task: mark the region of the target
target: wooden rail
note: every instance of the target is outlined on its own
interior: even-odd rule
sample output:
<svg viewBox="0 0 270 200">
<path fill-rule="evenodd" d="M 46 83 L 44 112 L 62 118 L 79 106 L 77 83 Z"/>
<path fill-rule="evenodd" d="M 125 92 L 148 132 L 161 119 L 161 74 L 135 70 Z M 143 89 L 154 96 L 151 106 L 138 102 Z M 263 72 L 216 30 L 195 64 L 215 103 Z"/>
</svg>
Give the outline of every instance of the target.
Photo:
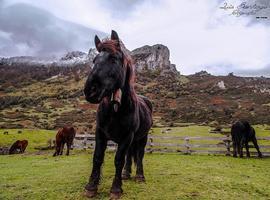
<svg viewBox="0 0 270 200">
<path fill-rule="evenodd" d="M 216 154 L 231 155 L 232 142 L 230 136 L 216 137 L 198 137 L 182 136 L 160 135 L 149 135 L 147 144 L 146 148 L 146 152 L 152 153 L 153 152 L 177 152 L 185 154 Z M 74 148 L 85 149 L 89 149 L 87 148 L 93 149 L 95 145 L 95 136 L 87 134 L 88 135 L 76 135 L 74 143 Z M 262 151 L 263 155 L 270 156 L 270 145 L 259 145 Z M 113 151 L 117 148 L 117 144 L 109 140 L 108 145 L 108 149 Z M 264 140 L 266 141 L 270 141 L 270 137 L 258 137 L 257 139 L 259 142 Z M 251 155 L 256 154 L 256 152 L 251 151 Z M 250 148 L 253 148 L 253 145 L 249 145 Z M 269 150 L 268 152 L 264 150 Z"/>
</svg>

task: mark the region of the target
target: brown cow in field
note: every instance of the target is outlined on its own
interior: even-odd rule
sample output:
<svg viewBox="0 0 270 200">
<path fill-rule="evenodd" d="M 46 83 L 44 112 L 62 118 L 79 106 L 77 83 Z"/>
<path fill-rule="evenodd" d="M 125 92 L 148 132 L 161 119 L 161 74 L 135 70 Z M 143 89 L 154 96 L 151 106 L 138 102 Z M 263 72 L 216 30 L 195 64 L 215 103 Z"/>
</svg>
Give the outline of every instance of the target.
<svg viewBox="0 0 270 200">
<path fill-rule="evenodd" d="M 73 140 L 75 136 L 76 132 L 74 128 L 72 127 L 64 127 L 60 129 L 56 135 L 56 139 L 55 152 L 53 156 L 62 155 L 63 153 L 64 146 L 66 143 L 67 147 L 67 150 L 66 155 L 69 155 L 69 151 L 73 142 Z"/>
<path fill-rule="evenodd" d="M 9 152 L 9 154 L 24 153 L 25 150 L 28 145 L 28 141 L 26 140 L 17 140 L 17 141 L 13 143 L 14 144 L 10 147 Z"/>
</svg>

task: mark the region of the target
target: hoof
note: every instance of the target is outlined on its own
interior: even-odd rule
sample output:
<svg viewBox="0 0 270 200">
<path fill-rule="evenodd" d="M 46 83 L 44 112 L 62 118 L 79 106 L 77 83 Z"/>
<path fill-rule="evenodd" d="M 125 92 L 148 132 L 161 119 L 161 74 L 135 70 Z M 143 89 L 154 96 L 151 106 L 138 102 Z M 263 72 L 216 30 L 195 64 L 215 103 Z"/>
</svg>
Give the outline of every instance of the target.
<svg viewBox="0 0 270 200">
<path fill-rule="evenodd" d="M 138 182 L 145 182 L 145 177 L 142 175 L 136 175 L 135 177 L 135 181 Z"/>
<path fill-rule="evenodd" d="M 110 200 L 116 200 L 121 198 L 122 192 L 115 192 L 117 193 L 111 192 L 110 195 Z"/>
<path fill-rule="evenodd" d="M 130 174 L 122 174 L 122 180 L 127 180 L 131 179 L 131 178 Z"/>
<path fill-rule="evenodd" d="M 97 190 L 89 191 L 90 190 L 85 190 L 85 196 L 89 198 L 92 198 L 96 196 L 97 194 Z"/>
<path fill-rule="evenodd" d="M 263 154 L 262 156 L 261 154 L 257 157 L 262 158 L 263 158 Z"/>
</svg>

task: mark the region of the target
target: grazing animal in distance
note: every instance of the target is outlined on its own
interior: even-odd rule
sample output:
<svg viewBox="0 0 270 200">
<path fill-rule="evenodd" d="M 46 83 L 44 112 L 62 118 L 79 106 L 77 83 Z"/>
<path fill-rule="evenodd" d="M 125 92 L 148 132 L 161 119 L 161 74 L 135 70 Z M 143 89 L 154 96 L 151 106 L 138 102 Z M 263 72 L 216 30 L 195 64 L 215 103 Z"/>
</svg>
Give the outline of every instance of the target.
<svg viewBox="0 0 270 200">
<path fill-rule="evenodd" d="M 255 134 L 256 134 L 254 128 L 250 125 L 248 121 L 238 121 L 234 123 L 231 128 L 231 134 L 233 145 L 233 156 L 236 157 L 237 157 L 237 152 L 241 158 L 242 156 L 243 158 L 243 148 L 245 145 L 246 151 L 247 158 L 248 157 L 250 157 L 248 142 L 252 141 L 258 153 L 258 157 L 262 157 L 262 153 L 260 152 L 259 148 Z"/>
<path fill-rule="evenodd" d="M 17 140 L 17 141 L 13 143 L 9 150 L 9 154 L 24 153 L 26 148 L 28 145 L 28 141 L 26 140 Z"/>
<path fill-rule="evenodd" d="M 76 132 L 74 128 L 72 127 L 63 127 L 58 131 L 56 135 L 55 146 L 55 152 L 53 156 L 62 155 L 63 153 L 64 146 L 66 143 L 67 149 L 66 155 L 67 155 L 68 157 L 70 149 L 76 134 Z"/>
<path fill-rule="evenodd" d="M 122 193 L 122 178 L 126 179 L 130 178 L 132 161 L 134 159 L 136 166 L 136 173 L 135 180 L 140 181 L 144 181 L 143 159 L 148 133 L 152 125 L 152 104 L 147 98 L 136 94 L 134 88 L 134 71 L 130 56 L 115 31 L 112 31 L 111 38 L 101 42 L 99 38 L 95 35 L 95 44 L 99 54 L 93 59 L 94 66 L 87 79 L 85 84 L 84 93 L 87 101 L 95 104 L 99 104 L 97 112 L 96 121 L 95 146 L 92 171 L 88 183 L 85 187 L 86 191 L 86 196 L 93 197 L 97 194 L 98 186 L 100 179 L 101 168 L 104 158 L 104 153 L 106 149 L 108 140 L 112 140 L 118 144 L 114 162 L 116 171 L 110 191 L 110 198 L 115 199 L 119 199 Z"/>
</svg>

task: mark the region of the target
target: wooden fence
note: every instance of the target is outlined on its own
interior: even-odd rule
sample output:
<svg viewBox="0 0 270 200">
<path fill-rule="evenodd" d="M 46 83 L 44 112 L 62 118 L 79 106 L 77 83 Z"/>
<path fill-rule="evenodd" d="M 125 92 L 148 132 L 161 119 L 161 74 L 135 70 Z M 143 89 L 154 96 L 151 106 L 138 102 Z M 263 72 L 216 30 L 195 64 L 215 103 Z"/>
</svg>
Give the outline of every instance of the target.
<svg viewBox="0 0 270 200">
<path fill-rule="evenodd" d="M 148 142 L 146 148 L 146 152 L 152 153 L 153 152 L 178 152 L 184 154 L 209 154 L 220 155 L 218 154 L 228 155 L 228 156 L 232 154 L 232 144 L 230 136 L 218 137 L 190 137 L 163 135 L 148 135 Z M 74 143 L 74 148 L 83 149 L 94 149 L 95 143 L 95 135 L 76 135 Z M 261 150 L 264 156 L 270 156 L 270 145 L 260 145 L 260 141 L 270 141 L 270 137 L 258 137 L 258 142 Z M 115 151 L 118 145 L 109 140 L 107 150 Z M 257 154 L 255 148 L 254 151 L 250 149 L 252 155 Z M 248 146 L 251 148 L 254 148 L 253 144 Z"/>
</svg>

